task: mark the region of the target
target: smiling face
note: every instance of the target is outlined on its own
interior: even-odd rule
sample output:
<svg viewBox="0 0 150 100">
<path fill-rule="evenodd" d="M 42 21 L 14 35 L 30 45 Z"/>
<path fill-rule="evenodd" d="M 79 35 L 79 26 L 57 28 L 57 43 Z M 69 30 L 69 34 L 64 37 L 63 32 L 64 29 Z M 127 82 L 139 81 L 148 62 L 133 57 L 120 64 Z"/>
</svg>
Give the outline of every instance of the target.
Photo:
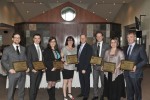
<svg viewBox="0 0 150 100">
<path fill-rule="evenodd" d="M 101 33 L 97 33 L 96 35 L 96 39 L 99 43 L 100 42 L 103 40 L 103 35 Z"/>
<path fill-rule="evenodd" d="M 135 42 L 136 38 L 135 34 L 133 33 L 131 33 L 127 35 L 128 44 L 131 44 Z"/>
<path fill-rule="evenodd" d="M 85 44 L 87 39 L 85 35 L 81 35 L 80 37 L 80 41 L 83 45 L 84 42 Z"/>
<path fill-rule="evenodd" d="M 20 43 L 21 39 L 19 34 L 15 34 L 12 39 L 13 43 L 18 44 Z"/>
<path fill-rule="evenodd" d="M 56 41 L 57 40 L 53 39 L 49 42 L 50 47 L 54 48 L 56 45 Z"/>
<path fill-rule="evenodd" d="M 117 48 L 118 44 L 118 41 L 114 39 L 114 41 L 112 38 L 111 43 L 111 47 L 113 48 Z"/>
<path fill-rule="evenodd" d="M 41 37 L 37 35 L 35 35 L 33 39 L 33 40 L 35 44 L 39 44 L 41 41 Z"/>
</svg>

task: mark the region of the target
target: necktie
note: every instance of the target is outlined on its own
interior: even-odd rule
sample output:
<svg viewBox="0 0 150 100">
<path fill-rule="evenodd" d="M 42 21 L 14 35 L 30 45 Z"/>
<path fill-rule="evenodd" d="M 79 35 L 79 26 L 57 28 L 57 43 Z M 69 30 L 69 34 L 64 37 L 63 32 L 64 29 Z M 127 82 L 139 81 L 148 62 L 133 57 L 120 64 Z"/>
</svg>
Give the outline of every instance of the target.
<svg viewBox="0 0 150 100">
<path fill-rule="evenodd" d="M 20 54 L 19 50 L 19 46 L 16 46 L 16 50 L 18 55 Z"/>
<path fill-rule="evenodd" d="M 82 43 L 79 49 L 78 56 L 78 58 L 80 58 L 81 51 L 82 51 L 83 46 Z"/>
<path fill-rule="evenodd" d="M 37 46 L 37 52 L 39 60 L 40 60 L 40 55 L 41 57 L 40 52 L 40 48 L 41 47 Z"/>
<path fill-rule="evenodd" d="M 131 51 L 132 45 L 129 45 L 128 51 L 127 54 L 128 58 L 129 58 Z"/>
<path fill-rule="evenodd" d="M 97 55 L 99 58 L 100 48 L 100 43 L 98 43 L 97 48 Z"/>
</svg>

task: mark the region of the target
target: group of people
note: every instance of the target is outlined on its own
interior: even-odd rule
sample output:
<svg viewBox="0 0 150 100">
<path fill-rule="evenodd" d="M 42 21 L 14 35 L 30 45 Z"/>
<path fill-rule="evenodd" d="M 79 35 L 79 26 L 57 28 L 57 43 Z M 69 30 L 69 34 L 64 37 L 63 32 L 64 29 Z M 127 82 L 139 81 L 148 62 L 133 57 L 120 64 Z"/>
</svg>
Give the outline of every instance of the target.
<svg viewBox="0 0 150 100">
<path fill-rule="evenodd" d="M 43 72 L 46 72 L 46 79 L 48 84 L 47 88 L 47 92 L 49 96 L 49 100 L 56 100 L 55 95 L 55 85 L 58 80 L 60 80 L 60 70 L 53 67 L 53 61 L 64 61 L 64 69 L 62 70 L 63 80 L 63 99 L 66 100 L 70 99 L 75 100 L 71 90 L 75 67 L 77 67 L 77 71 L 79 72 L 79 77 L 81 89 L 81 93 L 77 97 L 83 97 L 83 100 L 88 100 L 89 96 L 90 88 L 90 73 L 93 73 L 93 96 L 92 100 L 104 100 L 104 97 L 106 97 L 110 100 L 121 100 L 121 96 L 125 98 L 127 93 L 127 100 L 142 100 L 141 81 L 142 83 L 143 72 L 142 68 L 148 61 L 146 53 L 143 46 L 139 45 L 135 43 L 136 37 L 135 33 L 131 32 L 127 35 L 128 45 L 122 50 L 118 48 L 119 42 L 117 38 L 111 38 L 110 45 L 104 43 L 103 38 L 104 38 L 103 33 L 99 31 L 95 33 L 96 42 L 92 46 L 87 43 L 87 37 L 84 33 L 80 35 L 80 43 L 76 48 L 75 43 L 73 36 L 69 36 L 66 38 L 65 45 L 60 51 L 58 47 L 57 41 L 55 37 L 50 37 L 48 43 L 47 48 L 44 49 L 40 44 L 41 38 L 40 34 L 35 34 L 33 37 L 33 43 L 26 48 L 20 45 L 21 38 L 19 33 L 14 33 L 12 37 L 13 44 L 5 48 L 2 57 L 2 65 L 8 72 L 9 85 L 8 92 L 8 100 L 14 100 L 14 92 L 17 84 L 18 86 L 18 100 L 24 100 L 24 93 L 26 73 L 27 72 L 31 73 L 30 74 L 30 81 L 29 100 L 36 100 L 36 98 L 41 80 Z M 115 71 L 112 73 L 103 71 L 103 66 L 94 64 L 91 66 L 90 61 L 92 56 L 102 57 L 104 61 L 116 63 Z M 28 69 L 26 72 L 21 72 L 16 72 L 13 68 L 12 63 L 16 61 L 27 61 Z M 129 60 L 134 61 L 135 65 L 132 71 L 122 71 L 120 68 L 121 60 Z M 43 61 L 46 67 L 46 69 L 38 71 L 34 69 L 33 64 L 34 61 Z M 67 55 L 77 55 L 78 60 L 78 64 L 67 64 L 66 59 Z M 101 80 L 101 86 L 99 89 L 99 77 Z M 125 93 L 125 83 L 126 81 L 126 86 L 127 90 Z M 93 72 L 92 71 L 93 68 Z"/>
</svg>

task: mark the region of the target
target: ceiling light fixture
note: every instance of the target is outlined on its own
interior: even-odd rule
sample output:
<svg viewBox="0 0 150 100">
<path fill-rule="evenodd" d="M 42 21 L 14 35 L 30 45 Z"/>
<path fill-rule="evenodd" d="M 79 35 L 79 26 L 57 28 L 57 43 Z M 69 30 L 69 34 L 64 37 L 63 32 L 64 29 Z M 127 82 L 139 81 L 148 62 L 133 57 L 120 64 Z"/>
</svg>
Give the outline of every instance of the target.
<svg viewBox="0 0 150 100">
<path fill-rule="evenodd" d="M 82 3 L 82 1 L 79 2 Z"/>
<path fill-rule="evenodd" d="M 97 1 L 96 4 L 97 5 L 98 5 Z"/>
<path fill-rule="evenodd" d="M 113 13 L 111 12 L 110 10 L 109 14 Z"/>
<path fill-rule="evenodd" d="M 32 1 L 35 3 L 36 1 L 37 0 Z"/>
<path fill-rule="evenodd" d="M 29 10 L 27 10 L 26 12 L 28 15 L 29 11 Z"/>
<path fill-rule="evenodd" d="M 123 3 L 126 3 L 126 1 L 123 1 Z"/>
<path fill-rule="evenodd" d="M 43 4 L 41 1 L 39 4 Z"/>
<path fill-rule="evenodd" d="M 116 5 L 116 3 L 112 4 L 115 5 Z"/>
<path fill-rule="evenodd" d="M 24 2 L 23 0 L 22 4 L 26 3 Z"/>
<path fill-rule="evenodd" d="M 94 10 L 93 13 L 95 13 Z"/>
</svg>

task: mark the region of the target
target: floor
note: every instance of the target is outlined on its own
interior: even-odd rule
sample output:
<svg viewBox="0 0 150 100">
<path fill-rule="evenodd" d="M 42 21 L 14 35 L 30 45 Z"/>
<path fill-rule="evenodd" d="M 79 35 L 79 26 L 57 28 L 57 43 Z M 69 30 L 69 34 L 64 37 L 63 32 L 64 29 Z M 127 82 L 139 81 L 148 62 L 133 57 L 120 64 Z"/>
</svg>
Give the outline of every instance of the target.
<svg viewBox="0 0 150 100">
<path fill-rule="evenodd" d="M 146 66 L 148 67 L 145 67 L 144 72 L 144 78 L 142 84 L 142 88 L 143 100 L 150 100 L 150 93 L 149 95 L 150 91 L 149 93 L 150 89 L 150 68 L 149 68 L 150 66 Z M 6 77 L 0 76 L 0 100 L 6 100 L 7 96 L 7 89 L 5 88 L 6 86 Z M 37 100 L 48 100 L 48 97 L 46 89 L 40 89 L 38 93 Z M 56 89 L 56 100 L 63 100 L 62 88 L 58 88 L 60 89 Z M 74 94 L 75 100 L 82 100 L 82 98 L 78 98 L 76 97 L 80 92 L 80 88 L 73 88 L 72 91 L 73 96 Z M 25 89 L 25 100 L 29 100 L 28 97 L 29 91 L 28 93 L 29 89 Z M 91 100 L 91 99 L 93 95 L 92 96 L 93 90 L 94 89 L 91 89 L 90 94 L 89 100 Z M 15 95 L 15 100 L 19 100 L 17 98 L 17 89 Z M 121 100 L 125 100 L 127 99 L 123 99 Z"/>
</svg>

